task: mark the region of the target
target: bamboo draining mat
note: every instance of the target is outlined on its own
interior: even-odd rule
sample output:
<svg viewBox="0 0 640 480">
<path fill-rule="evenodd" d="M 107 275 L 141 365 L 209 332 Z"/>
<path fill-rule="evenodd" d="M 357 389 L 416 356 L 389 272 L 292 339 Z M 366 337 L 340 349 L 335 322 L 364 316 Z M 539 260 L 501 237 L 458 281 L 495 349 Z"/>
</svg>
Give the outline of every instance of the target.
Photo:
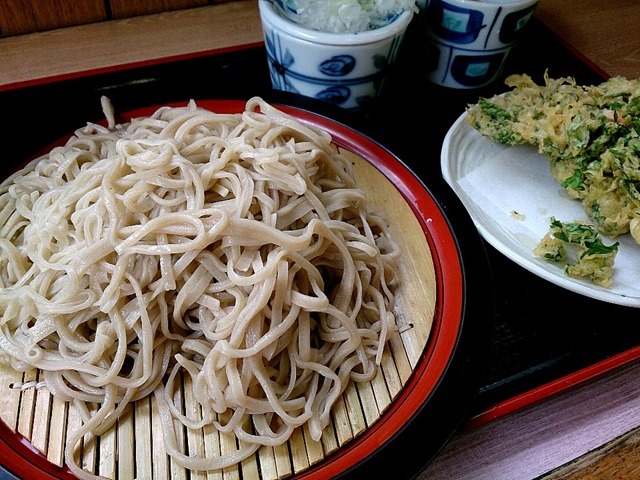
<svg viewBox="0 0 640 480">
<path fill-rule="evenodd" d="M 364 431 L 379 419 L 409 378 L 423 352 L 429 336 L 435 311 L 436 293 L 434 264 L 421 226 L 414 214 L 395 187 L 372 165 L 350 152 L 344 152 L 352 158 L 358 183 L 369 195 L 369 200 L 384 210 L 394 237 L 399 241 L 402 252 L 399 268 L 400 278 L 395 312 L 400 333 L 391 340 L 383 358 L 381 368 L 374 380 L 368 383 L 350 385 L 334 408 L 333 421 L 325 430 L 321 442 L 313 442 L 306 428 L 298 429 L 287 443 L 278 447 L 263 447 L 254 455 L 237 466 L 223 471 L 201 472 L 188 471 L 172 462 L 164 451 L 160 420 L 154 396 L 139 401 L 129 408 L 112 429 L 96 439 L 87 439 L 78 452 L 84 469 L 112 479 L 126 480 L 189 479 L 280 479 L 290 477 L 321 461 Z M 23 436 L 53 464 L 63 466 L 65 437 L 81 423 L 74 407 L 57 400 L 40 384 L 38 371 L 23 375 L 3 366 L 0 370 L 0 418 L 13 430 Z M 236 441 L 233 435 L 218 434 L 214 429 L 205 427 L 201 430 L 184 430 L 179 442 L 183 452 L 189 455 L 211 456 L 236 449 Z M 192 397 L 190 383 L 184 382 L 180 393 L 184 413 L 194 412 L 198 407 Z"/>
</svg>

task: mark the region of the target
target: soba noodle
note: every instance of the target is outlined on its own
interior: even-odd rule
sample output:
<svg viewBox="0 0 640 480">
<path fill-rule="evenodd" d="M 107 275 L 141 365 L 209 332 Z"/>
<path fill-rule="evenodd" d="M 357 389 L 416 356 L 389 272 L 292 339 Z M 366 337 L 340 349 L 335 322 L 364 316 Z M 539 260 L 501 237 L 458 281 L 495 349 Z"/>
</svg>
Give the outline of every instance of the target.
<svg viewBox="0 0 640 480">
<path fill-rule="evenodd" d="M 330 421 L 330 410 L 350 381 L 369 381 L 375 376 L 385 344 L 395 331 L 393 288 L 397 250 L 382 218 L 369 207 L 352 174 L 352 164 L 336 150 L 328 133 L 305 125 L 256 97 L 248 101 L 244 113 L 220 115 L 198 107 L 193 101 L 184 107 L 161 107 L 150 116 L 116 125 L 110 101 L 102 99 L 108 126 L 89 123 L 69 140 L 8 178 L 0 187 L 0 352 L 19 372 L 39 368 L 52 395 L 73 403 L 82 418 L 82 427 L 68 434 L 64 461 L 78 478 L 95 478 L 80 466 L 74 451 L 86 435 L 99 436 L 113 426 L 127 405 L 153 393 L 160 409 L 165 450 L 179 465 L 196 470 L 213 470 L 230 466 L 253 454 L 260 446 L 286 443 L 295 428 L 306 424 L 316 441 Z M 238 451 L 211 458 L 190 457 L 179 449 L 176 422 L 194 430 L 207 425 L 236 435 Z M 189 378 L 201 415 L 187 416 L 176 401 L 184 378 Z"/>
</svg>

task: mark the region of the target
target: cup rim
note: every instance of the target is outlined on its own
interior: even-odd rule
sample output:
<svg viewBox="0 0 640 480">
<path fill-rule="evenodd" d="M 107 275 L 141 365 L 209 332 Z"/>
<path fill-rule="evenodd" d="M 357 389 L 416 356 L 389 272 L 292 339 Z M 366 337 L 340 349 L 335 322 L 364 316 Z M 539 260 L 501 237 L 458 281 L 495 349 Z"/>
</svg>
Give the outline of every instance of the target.
<svg viewBox="0 0 640 480">
<path fill-rule="evenodd" d="M 540 0 L 485 0 L 480 2 L 476 0 L 448 0 L 457 5 L 461 4 L 470 5 L 476 10 L 495 10 L 500 7 L 510 10 L 516 10 L 538 4 Z M 431 3 L 427 0 L 426 4 Z"/>
<path fill-rule="evenodd" d="M 518 8 L 523 6 L 527 6 L 535 4 L 539 2 L 539 0 L 484 0 L 484 3 L 491 5 L 497 6 L 508 7 L 514 7 Z"/>
<path fill-rule="evenodd" d="M 307 28 L 298 24 L 291 20 L 284 17 L 277 12 L 271 0 L 259 0 L 259 9 L 262 19 L 278 29 L 284 31 L 288 34 L 299 39 L 306 40 L 311 42 L 332 45 L 356 45 L 373 43 L 396 35 L 406 29 L 413 17 L 414 13 L 411 9 L 403 12 L 390 23 L 382 27 L 362 32 L 354 33 L 337 33 L 323 32 Z"/>
</svg>

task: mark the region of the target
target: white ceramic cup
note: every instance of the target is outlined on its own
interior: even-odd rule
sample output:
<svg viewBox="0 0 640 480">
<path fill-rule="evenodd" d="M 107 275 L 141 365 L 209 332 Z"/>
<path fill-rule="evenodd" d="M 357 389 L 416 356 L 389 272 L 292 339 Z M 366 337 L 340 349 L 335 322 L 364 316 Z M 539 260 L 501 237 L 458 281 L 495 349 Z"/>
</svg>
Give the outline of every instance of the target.
<svg viewBox="0 0 640 480">
<path fill-rule="evenodd" d="M 452 88 L 467 89 L 483 87 L 493 82 L 501 73 L 507 58 L 533 14 L 539 0 L 425 0 L 421 15 L 421 38 L 424 43 L 427 66 L 426 72 L 430 81 L 439 85 Z"/>
<path fill-rule="evenodd" d="M 331 102 L 346 109 L 359 110 L 367 108 L 383 89 L 389 70 L 396 58 L 407 28 L 414 15 L 412 11 L 404 12 L 394 18 L 386 25 L 376 29 L 358 33 L 326 33 L 306 28 L 285 17 L 271 0 L 258 0 L 272 84 L 273 88 Z"/>
</svg>

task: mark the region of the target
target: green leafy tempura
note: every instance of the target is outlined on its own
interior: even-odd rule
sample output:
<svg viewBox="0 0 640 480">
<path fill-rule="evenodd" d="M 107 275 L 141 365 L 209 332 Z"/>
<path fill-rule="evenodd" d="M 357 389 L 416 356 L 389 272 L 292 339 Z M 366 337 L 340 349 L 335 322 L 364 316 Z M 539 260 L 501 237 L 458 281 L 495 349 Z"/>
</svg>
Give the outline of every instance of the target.
<svg viewBox="0 0 640 480">
<path fill-rule="evenodd" d="M 631 232 L 636 242 L 640 242 L 640 79 L 629 80 L 616 76 L 596 86 L 578 86 L 572 78 L 552 79 L 545 75 L 544 85 L 537 85 L 528 75 L 511 75 L 505 83 L 513 89 L 501 95 L 481 99 L 474 105 L 469 105 L 467 109 L 469 123 L 486 137 L 503 144 L 532 144 L 550 161 L 551 172 L 570 197 L 581 201 L 587 215 L 601 233 L 613 237 Z"/>
<path fill-rule="evenodd" d="M 604 244 L 594 226 L 578 222 L 564 223 L 552 217 L 549 231 L 534 250 L 534 253 L 552 262 L 565 265 L 565 271 L 569 276 L 589 279 L 595 283 L 605 287 L 611 286 L 612 282 L 614 261 L 618 250 L 618 242 L 608 246 Z"/>
</svg>

